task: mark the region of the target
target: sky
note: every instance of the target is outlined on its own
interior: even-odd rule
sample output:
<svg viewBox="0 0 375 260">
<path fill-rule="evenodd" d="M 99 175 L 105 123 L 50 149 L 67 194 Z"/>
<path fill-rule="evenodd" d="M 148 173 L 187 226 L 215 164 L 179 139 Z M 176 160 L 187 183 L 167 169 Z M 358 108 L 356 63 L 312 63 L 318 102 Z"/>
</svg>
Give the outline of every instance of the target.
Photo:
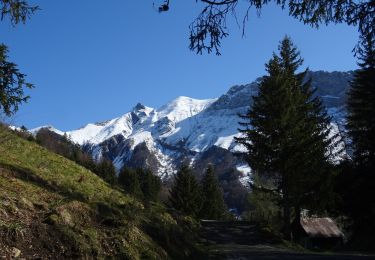
<svg viewBox="0 0 375 260">
<path fill-rule="evenodd" d="M 18 65 L 21 71 L 27 75 L 27 80 L 35 85 L 35 88 L 27 92 L 31 97 L 28 103 L 22 105 L 19 111 L 11 120 L 14 125 L 24 125 L 29 129 L 43 125 L 51 125 L 63 131 L 79 128 L 88 123 L 103 121 L 117 117 L 129 111 L 139 102 L 150 107 L 157 108 L 180 95 L 200 99 L 219 97 L 234 85 L 249 83 L 265 73 L 264 64 L 271 58 L 272 52 L 277 51 L 278 43 L 285 35 L 289 35 L 300 50 L 305 62 L 303 68 L 308 67 L 312 70 L 341 71 L 357 69 L 356 61 L 351 52 L 358 38 L 357 29 L 343 24 L 322 26 L 318 29 L 310 27 L 288 16 L 288 12 L 272 4 L 265 7 L 258 18 L 254 9 L 250 13 L 250 17 L 245 29 L 245 37 L 233 18 L 229 17 L 228 24 L 230 36 L 222 41 L 221 56 L 210 54 L 198 55 L 189 50 L 189 25 L 199 13 L 203 6 L 194 0 L 171 0 L 170 12 L 159 14 L 153 4 L 157 5 L 162 0 L 113 0 L 109 1 L 89 0 L 80 0 L 48 1 L 30 1 L 39 5 L 41 9 L 24 25 L 13 26 L 7 21 L 0 22 L 0 41 L 8 46 L 10 59 Z M 246 6 L 241 2 L 238 17 L 242 20 L 241 11 Z"/>
</svg>

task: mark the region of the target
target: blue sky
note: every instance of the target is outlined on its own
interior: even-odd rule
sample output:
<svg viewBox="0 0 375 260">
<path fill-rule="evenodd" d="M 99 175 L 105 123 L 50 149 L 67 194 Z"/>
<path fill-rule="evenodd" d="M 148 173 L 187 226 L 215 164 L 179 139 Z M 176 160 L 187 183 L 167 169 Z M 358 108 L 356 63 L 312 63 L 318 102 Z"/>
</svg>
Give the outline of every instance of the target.
<svg viewBox="0 0 375 260">
<path fill-rule="evenodd" d="M 138 102 L 156 108 L 180 95 L 201 99 L 217 97 L 224 93 L 233 85 L 247 83 L 264 74 L 264 65 L 277 49 L 278 42 L 288 33 L 300 50 L 306 65 L 312 70 L 341 71 L 356 69 L 356 62 L 351 52 L 357 40 L 358 34 L 356 28 L 343 25 L 322 26 L 318 30 L 307 26 L 288 16 L 287 11 L 283 11 L 272 4 L 264 8 L 259 19 L 253 9 L 246 28 L 246 38 L 241 38 L 241 31 L 232 18 L 228 23 L 230 36 L 222 41 L 222 56 L 208 55 L 197 55 L 188 49 L 189 25 L 198 14 L 202 6 L 193 0 L 173 1 L 169 12 L 160 14 L 153 8 L 153 2 L 160 4 L 160 0 L 113 0 L 109 1 L 89 0 L 66 0 L 62 1 L 33 1 L 43 8 L 34 15 L 27 24 L 13 27 L 6 21 L 0 23 L 0 41 L 9 46 L 11 59 L 18 64 L 22 72 L 26 73 L 29 81 L 35 84 L 36 88 L 29 92 L 31 98 L 28 104 L 23 105 L 12 121 L 18 125 L 24 125 L 31 128 L 49 123 L 62 130 L 75 129 L 88 123 L 111 119 L 127 112 Z"/>
</svg>

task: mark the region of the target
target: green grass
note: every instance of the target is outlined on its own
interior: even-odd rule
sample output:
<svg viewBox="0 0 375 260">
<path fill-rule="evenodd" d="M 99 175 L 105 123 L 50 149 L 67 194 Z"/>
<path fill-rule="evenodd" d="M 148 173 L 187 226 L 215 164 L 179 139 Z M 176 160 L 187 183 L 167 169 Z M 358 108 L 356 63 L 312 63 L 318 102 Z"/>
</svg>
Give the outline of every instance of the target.
<svg viewBox="0 0 375 260">
<path fill-rule="evenodd" d="M 97 258 L 116 257 L 127 259 L 163 259 L 170 258 L 169 251 L 174 255 L 178 249 L 173 248 L 173 231 L 177 230 L 182 233 L 181 227 L 162 206 L 155 210 L 145 209 L 142 203 L 135 199 L 110 186 L 100 178 L 88 170 L 65 158 L 51 152 L 34 143 L 20 138 L 6 130 L 0 128 L 0 257 L 10 257 L 12 246 L 20 249 L 23 257 L 37 256 L 42 258 L 57 257 L 93 257 Z M 145 226 L 153 228 L 154 233 L 163 233 L 163 239 L 172 241 L 168 246 L 153 237 L 148 235 Z"/>
<path fill-rule="evenodd" d="M 21 171 L 26 174 L 29 179 L 35 178 L 36 182 L 40 178 L 43 183 L 39 183 L 45 187 L 53 189 L 55 188 L 63 195 L 77 196 L 78 199 L 89 201 L 104 201 L 111 202 L 115 201 L 120 204 L 136 203 L 134 199 L 125 196 L 118 191 L 111 189 L 111 187 L 101 179 L 84 168 L 61 156 L 52 153 L 34 143 L 22 139 L 12 135 L 12 138 L 1 144 L 0 164 L 3 168 L 7 168 L 11 170 Z M 78 181 L 83 175 L 83 182 Z"/>
</svg>

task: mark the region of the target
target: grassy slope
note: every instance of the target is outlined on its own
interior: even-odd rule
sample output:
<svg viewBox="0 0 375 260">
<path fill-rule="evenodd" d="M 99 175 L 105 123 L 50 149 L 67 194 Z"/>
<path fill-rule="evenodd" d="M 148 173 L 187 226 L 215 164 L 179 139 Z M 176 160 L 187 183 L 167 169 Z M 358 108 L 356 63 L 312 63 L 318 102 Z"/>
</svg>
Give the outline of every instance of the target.
<svg viewBox="0 0 375 260">
<path fill-rule="evenodd" d="M 159 209 L 155 210 L 153 214 L 147 213 L 142 204 L 133 198 L 113 189 L 97 176 L 84 168 L 31 142 L 22 139 L 2 129 L 0 133 L 0 257 L 11 257 L 13 247 L 20 249 L 23 257 L 79 257 L 86 256 L 100 257 L 113 256 L 132 259 L 144 258 L 159 259 L 168 258 L 168 250 L 164 239 L 161 247 L 142 230 L 145 222 L 157 236 L 166 227 L 174 229 L 177 224 L 171 216 Z M 156 227 L 149 224 L 154 222 L 165 223 Z"/>
</svg>

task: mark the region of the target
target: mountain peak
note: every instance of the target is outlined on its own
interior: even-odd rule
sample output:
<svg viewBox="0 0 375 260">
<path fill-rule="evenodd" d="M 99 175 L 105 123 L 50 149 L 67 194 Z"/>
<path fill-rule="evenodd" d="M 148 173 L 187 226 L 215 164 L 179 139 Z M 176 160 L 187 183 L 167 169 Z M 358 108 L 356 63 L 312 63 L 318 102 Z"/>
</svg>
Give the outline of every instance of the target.
<svg viewBox="0 0 375 260">
<path fill-rule="evenodd" d="M 207 99 L 201 100 L 188 97 L 184 96 L 179 96 L 158 109 L 159 118 L 166 117 L 175 122 L 178 122 L 187 118 L 195 115 L 199 113 L 216 101 L 216 99 Z"/>
<path fill-rule="evenodd" d="M 136 106 L 134 106 L 130 114 L 133 116 L 133 122 L 136 123 L 140 118 L 144 118 L 150 115 L 151 112 L 155 110 L 154 109 L 146 106 L 140 103 L 137 103 Z M 123 116 L 126 116 L 130 113 L 128 113 Z"/>
<path fill-rule="evenodd" d="M 142 104 L 138 102 L 135 106 L 134 105 L 133 111 L 138 111 L 146 109 L 146 108 L 147 107 Z"/>
<path fill-rule="evenodd" d="M 227 92 L 217 99 L 209 99 L 201 100 L 184 96 L 180 96 L 170 101 L 156 110 L 138 103 L 127 113 L 119 117 L 98 124 L 88 124 L 83 128 L 66 133 L 78 144 L 90 144 L 89 148 L 94 158 L 104 157 L 114 161 L 118 169 L 132 161 L 134 149 L 138 144 L 146 143 L 148 151 L 152 155 L 147 161 L 153 164 L 158 174 L 172 173 L 181 158 L 187 156 L 192 160 L 199 160 L 202 153 L 212 153 L 211 147 L 219 147 L 229 152 L 242 152 L 244 148 L 234 141 L 234 137 L 238 136 L 238 114 L 246 113 L 252 102 L 252 97 L 258 95 L 258 85 L 259 79 L 249 84 L 232 86 Z M 320 72 L 309 72 L 313 86 L 317 87 L 316 95 L 320 96 L 330 115 L 334 118 L 335 122 L 342 122 L 345 112 L 343 106 L 351 77 L 351 72 Z M 134 157 L 140 165 L 147 159 L 138 158 L 139 154 L 135 153 Z M 111 138 L 117 136 L 122 138 Z"/>
<path fill-rule="evenodd" d="M 40 127 L 38 127 L 30 130 L 28 131 L 34 135 L 36 135 L 39 131 L 43 129 L 47 129 L 48 130 L 56 133 L 60 135 L 62 135 L 65 133 L 57 129 L 51 125 L 45 125 Z"/>
</svg>

